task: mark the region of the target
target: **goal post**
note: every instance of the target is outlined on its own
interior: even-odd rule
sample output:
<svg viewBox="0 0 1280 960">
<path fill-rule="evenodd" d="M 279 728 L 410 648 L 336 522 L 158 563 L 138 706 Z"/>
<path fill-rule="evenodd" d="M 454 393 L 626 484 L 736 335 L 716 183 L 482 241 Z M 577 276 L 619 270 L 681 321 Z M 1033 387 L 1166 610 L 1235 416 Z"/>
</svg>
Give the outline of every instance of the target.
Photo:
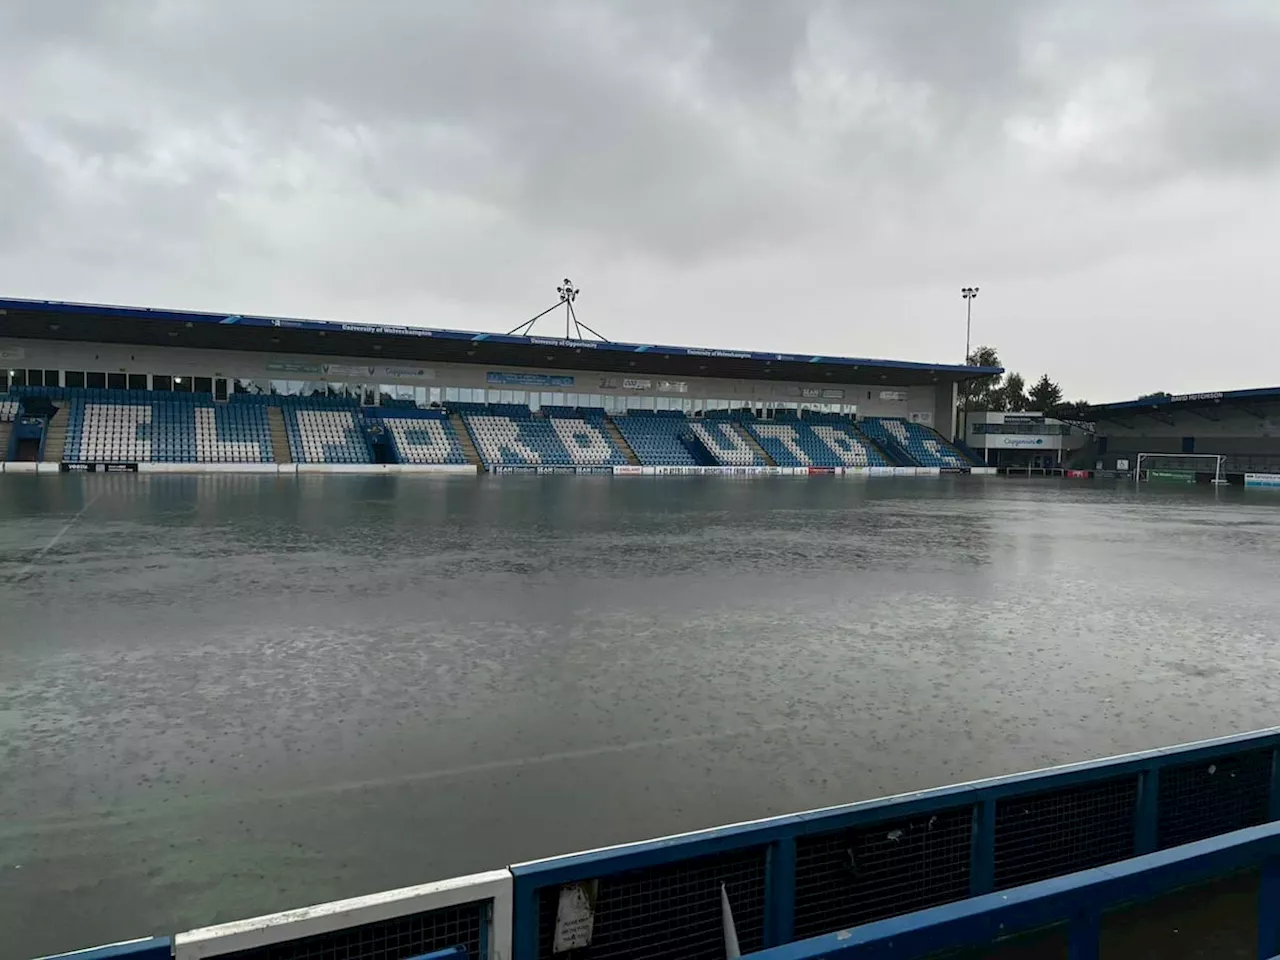
<svg viewBox="0 0 1280 960">
<path fill-rule="evenodd" d="M 1138 453 L 1135 461 L 1134 478 L 1138 482 L 1156 480 L 1160 481 L 1192 483 L 1196 482 L 1198 474 L 1211 474 L 1211 482 L 1216 485 L 1227 484 L 1223 468 L 1225 456 L 1215 454 L 1160 453 Z"/>
</svg>

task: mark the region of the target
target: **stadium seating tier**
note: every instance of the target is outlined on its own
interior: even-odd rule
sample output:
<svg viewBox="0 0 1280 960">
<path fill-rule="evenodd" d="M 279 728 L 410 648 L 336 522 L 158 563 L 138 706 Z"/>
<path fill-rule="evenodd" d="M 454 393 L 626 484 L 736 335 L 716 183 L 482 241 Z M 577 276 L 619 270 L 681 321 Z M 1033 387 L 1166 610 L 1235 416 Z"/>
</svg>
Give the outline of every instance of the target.
<svg viewBox="0 0 1280 960">
<path fill-rule="evenodd" d="M 775 462 L 781 466 L 861 467 L 890 465 L 881 453 L 858 436 L 848 420 L 816 423 L 801 419 L 784 418 L 770 422 L 745 422 L 746 427 Z"/>
<path fill-rule="evenodd" d="M 536 415 L 526 406 L 511 404 L 458 404 L 450 407 L 461 415 L 485 466 L 610 466 L 627 464 L 626 457 L 609 436 L 605 426 L 605 410 L 558 407 L 545 407 Z"/>
<path fill-rule="evenodd" d="M 900 418 L 881 417 L 858 420 L 859 427 L 872 441 L 894 443 L 907 452 L 919 465 L 927 467 L 952 468 L 967 467 L 972 464 L 966 457 L 929 427 Z"/>
</svg>

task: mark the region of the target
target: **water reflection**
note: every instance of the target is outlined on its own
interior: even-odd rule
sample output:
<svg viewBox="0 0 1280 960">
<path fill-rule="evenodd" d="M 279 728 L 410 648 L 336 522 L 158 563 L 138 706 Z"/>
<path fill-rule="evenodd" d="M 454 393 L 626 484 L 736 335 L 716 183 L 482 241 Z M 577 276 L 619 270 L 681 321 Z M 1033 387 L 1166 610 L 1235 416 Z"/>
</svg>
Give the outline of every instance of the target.
<svg viewBox="0 0 1280 960">
<path fill-rule="evenodd" d="M 1274 639 L 1280 600 L 1272 586 L 1279 519 L 1275 495 L 979 480 L 489 478 L 89 475 L 49 478 L 0 476 L 0 859 L 23 869 L 0 869 L 0 930 L 17 931 L 19 956 L 211 922 L 574 849 L 1266 725 L 1276 716 Z M 75 918 L 53 930 L 34 921 L 54 914 Z"/>
</svg>

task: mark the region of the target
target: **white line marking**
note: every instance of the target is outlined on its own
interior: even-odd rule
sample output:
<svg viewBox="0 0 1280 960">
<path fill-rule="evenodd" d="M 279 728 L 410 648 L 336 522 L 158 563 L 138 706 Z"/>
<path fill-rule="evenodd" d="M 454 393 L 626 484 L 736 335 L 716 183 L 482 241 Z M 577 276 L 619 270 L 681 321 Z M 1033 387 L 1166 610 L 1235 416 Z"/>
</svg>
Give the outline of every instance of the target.
<svg viewBox="0 0 1280 960">
<path fill-rule="evenodd" d="M 522 757 L 498 759 L 468 765 L 417 771 L 391 776 L 339 781 L 302 786 L 269 788 L 260 792 L 195 795 L 172 804 L 163 812 L 156 809 L 108 810 L 71 815 L 39 815 L 26 822 L 11 821 L 0 824 L 0 838 L 133 822 L 141 818 L 170 815 L 206 808 L 226 807 L 235 804 L 289 801 L 366 790 L 391 788 L 449 778 L 460 778 L 479 774 L 623 754 L 635 751 L 731 739 L 768 733 L 810 728 L 807 724 L 768 724 L 749 729 L 699 733 L 586 747 Z"/>
<path fill-rule="evenodd" d="M 71 528 L 85 513 L 102 494 L 101 490 L 83 505 L 81 509 L 46 543 L 17 575 L 14 580 L 19 581 L 25 578 L 34 568 L 49 550 L 55 546 Z"/>
</svg>

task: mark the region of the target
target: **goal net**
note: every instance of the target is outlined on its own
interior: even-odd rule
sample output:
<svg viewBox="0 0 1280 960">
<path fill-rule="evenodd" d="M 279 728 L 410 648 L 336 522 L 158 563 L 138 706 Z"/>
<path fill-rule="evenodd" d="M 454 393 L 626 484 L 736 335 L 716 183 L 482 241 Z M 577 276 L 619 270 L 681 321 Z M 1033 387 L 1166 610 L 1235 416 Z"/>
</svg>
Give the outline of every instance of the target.
<svg viewBox="0 0 1280 960">
<path fill-rule="evenodd" d="M 1227 482 L 1223 470 L 1224 456 L 1211 454 L 1185 454 L 1139 453 L 1136 458 L 1134 476 L 1137 481 L 1153 481 L 1195 483 L 1201 477 L 1207 477 L 1212 484 L 1223 484 Z"/>
</svg>

